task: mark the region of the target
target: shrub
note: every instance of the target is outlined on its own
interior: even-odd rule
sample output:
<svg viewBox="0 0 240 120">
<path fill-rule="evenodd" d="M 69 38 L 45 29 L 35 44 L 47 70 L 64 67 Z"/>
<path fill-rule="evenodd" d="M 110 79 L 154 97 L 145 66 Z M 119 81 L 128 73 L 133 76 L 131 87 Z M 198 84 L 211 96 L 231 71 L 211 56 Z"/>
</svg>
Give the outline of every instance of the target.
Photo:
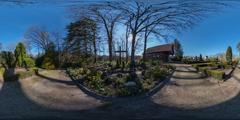
<svg viewBox="0 0 240 120">
<path fill-rule="evenodd" d="M 87 75 L 91 73 L 91 71 L 89 69 L 85 68 L 77 68 L 79 69 L 68 68 L 67 71 L 69 75 L 70 76 L 74 78 L 75 79 L 81 79 L 82 77 Z"/>
<path fill-rule="evenodd" d="M 5 69 L 4 68 L 0 68 L 0 77 L 2 77 L 4 73 Z"/>
<path fill-rule="evenodd" d="M 117 88 L 117 90 L 116 90 L 119 96 L 130 96 L 131 94 L 130 90 L 126 87 L 119 87 L 121 88 Z"/>
<path fill-rule="evenodd" d="M 232 64 L 232 49 L 230 45 L 227 49 L 226 54 L 226 58 L 227 62 L 229 65 Z"/>
<path fill-rule="evenodd" d="M 139 94 L 139 90 L 140 90 L 139 86 L 130 87 L 122 85 L 121 85 L 117 87 L 116 91 L 119 96 L 133 96 Z"/>
<path fill-rule="evenodd" d="M 26 58 L 24 58 L 24 63 L 27 68 L 30 68 L 35 66 L 35 62 L 32 58 L 28 57 Z"/>
<path fill-rule="evenodd" d="M 45 57 L 41 66 L 43 68 L 49 70 L 55 69 L 56 67 L 54 63 L 52 62 L 51 58 L 46 57 L 46 59 Z"/>
<path fill-rule="evenodd" d="M 85 83 L 86 85 L 95 90 L 100 92 L 103 91 L 104 83 L 104 82 L 101 78 L 102 74 L 103 73 L 99 71 L 97 72 L 93 72 L 88 76 L 87 77 Z"/>
<path fill-rule="evenodd" d="M 156 67 L 153 69 L 152 76 L 154 80 L 161 79 L 167 75 L 167 69 L 165 68 Z"/>
<path fill-rule="evenodd" d="M 198 63 L 191 65 L 198 70 L 199 70 L 200 67 L 206 67 L 210 65 L 209 63 Z"/>
<path fill-rule="evenodd" d="M 203 73 L 206 74 L 207 74 L 207 70 L 209 70 L 209 67 L 199 67 L 198 70 Z"/>
<path fill-rule="evenodd" d="M 229 65 L 228 62 L 222 62 L 219 64 L 220 68 L 228 69 L 232 68 L 232 65 Z"/>
<path fill-rule="evenodd" d="M 26 48 L 23 43 L 19 42 L 21 43 L 18 43 L 14 52 L 16 60 L 17 66 L 20 67 L 24 67 L 25 61 L 24 59 L 27 57 Z"/>
<path fill-rule="evenodd" d="M 120 61 L 118 59 L 116 62 L 116 68 L 120 68 Z"/>
<path fill-rule="evenodd" d="M 209 75 L 218 80 L 223 80 L 225 73 L 224 71 L 216 70 L 209 70 L 209 72 L 207 73 L 211 74 Z"/>
<path fill-rule="evenodd" d="M 148 91 L 154 87 L 155 83 L 156 82 L 151 79 L 146 79 L 141 81 L 143 91 Z"/>
</svg>

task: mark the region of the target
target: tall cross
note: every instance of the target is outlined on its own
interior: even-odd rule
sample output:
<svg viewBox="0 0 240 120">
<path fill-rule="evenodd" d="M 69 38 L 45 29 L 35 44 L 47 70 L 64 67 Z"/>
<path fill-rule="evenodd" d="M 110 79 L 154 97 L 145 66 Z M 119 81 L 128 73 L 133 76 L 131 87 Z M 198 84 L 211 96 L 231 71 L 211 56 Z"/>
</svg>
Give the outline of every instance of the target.
<svg viewBox="0 0 240 120">
<path fill-rule="evenodd" d="M 126 52 L 124 53 L 128 52 L 125 50 L 125 51 L 121 49 L 121 46 L 119 46 L 119 50 L 114 52 L 119 53 L 120 58 L 120 62 L 121 64 L 122 54 L 122 53 Z"/>
</svg>

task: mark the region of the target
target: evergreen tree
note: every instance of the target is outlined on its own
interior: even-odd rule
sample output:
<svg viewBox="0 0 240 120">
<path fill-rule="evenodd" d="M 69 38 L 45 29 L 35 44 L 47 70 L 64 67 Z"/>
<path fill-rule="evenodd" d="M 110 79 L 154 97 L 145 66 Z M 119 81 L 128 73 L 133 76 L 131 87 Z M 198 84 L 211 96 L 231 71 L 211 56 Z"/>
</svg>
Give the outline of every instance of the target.
<svg viewBox="0 0 240 120">
<path fill-rule="evenodd" d="M 16 63 L 18 67 L 24 67 L 24 61 L 27 56 L 26 49 L 23 43 L 19 42 L 21 43 L 18 43 L 14 52 L 15 53 Z"/>
<path fill-rule="evenodd" d="M 183 57 L 183 51 L 182 46 L 179 40 L 175 39 L 173 43 L 174 45 L 174 55 L 176 59 L 177 60 L 181 61 Z"/>
<path fill-rule="evenodd" d="M 68 33 L 67 37 L 65 41 L 66 42 L 68 46 L 67 45 L 68 52 L 77 57 L 77 59 L 84 59 L 88 58 L 94 54 L 94 56 L 95 58 L 97 53 L 96 38 L 96 31 L 97 27 L 95 21 L 92 20 L 88 18 L 84 18 L 76 22 L 72 23 L 67 27 L 68 31 Z"/>
<path fill-rule="evenodd" d="M 58 66 L 57 62 L 58 64 L 57 59 L 57 53 L 55 49 L 55 46 L 52 42 L 51 44 L 50 42 L 49 47 L 46 52 L 44 56 L 41 58 L 39 59 L 41 59 L 40 62 L 41 67 L 45 69 L 54 69 Z"/>
<path fill-rule="evenodd" d="M 233 63 L 232 62 L 232 49 L 230 45 L 227 49 L 226 54 L 226 60 L 228 63 L 229 64 Z"/>
<path fill-rule="evenodd" d="M 202 54 L 200 54 L 199 59 L 199 61 L 203 61 Z"/>
</svg>

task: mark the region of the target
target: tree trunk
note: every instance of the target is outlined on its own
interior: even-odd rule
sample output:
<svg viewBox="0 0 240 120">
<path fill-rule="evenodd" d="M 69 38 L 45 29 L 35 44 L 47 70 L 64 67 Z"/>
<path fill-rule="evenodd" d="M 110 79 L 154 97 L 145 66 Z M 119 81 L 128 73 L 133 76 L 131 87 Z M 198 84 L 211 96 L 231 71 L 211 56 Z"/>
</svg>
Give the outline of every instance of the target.
<svg viewBox="0 0 240 120">
<path fill-rule="evenodd" d="M 132 40 L 131 53 L 131 65 L 130 69 L 133 70 L 134 70 L 135 66 L 135 45 L 136 37 L 136 33 L 132 33 Z"/>
<path fill-rule="evenodd" d="M 128 35 L 129 31 L 129 26 L 127 25 L 125 36 L 126 42 L 125 40 L 126 44 L 125 43 L 126 50 L 126 64 L 128 61 L 129 56 L 128 52 L 129 50 L 128 49 L 128 45 L 129 41 L 128 43 L 129 33 Z"/>
<path fill-rule="evenodd" d="M 129 57 L 128 52 L 128 39 L 126 39 L 126 64 L 128 61 L 128 55 Z"/>
<path fill-rule="evenodd" d="M 112 36 L 110 36 L 108 37 L 108 41 L 109 55 L 109 61 L 112 62 Z"/>
<path fill-rule="evenodd" d="M 146 60 L 146 54 L 147 40 L 148 37 L 147 32 L 147 27 L 144 35 L 144 45 L 143 58 L 144 63 Z"/>
<path fill-rule="evenodd" d="M 94 31 L 94 38 L 93 42 L 94 52 L 94 63 L 96 63 L 97 59 L 97 54 L 96 41 L 96 33 Z"/>
</svg>

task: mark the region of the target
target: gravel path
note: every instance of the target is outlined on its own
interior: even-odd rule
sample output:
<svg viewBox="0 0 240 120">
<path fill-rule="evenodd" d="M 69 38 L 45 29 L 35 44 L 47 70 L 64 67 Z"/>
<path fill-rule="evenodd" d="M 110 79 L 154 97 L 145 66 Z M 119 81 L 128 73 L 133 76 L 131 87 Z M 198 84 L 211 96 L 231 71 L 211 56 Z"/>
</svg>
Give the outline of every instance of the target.
<svg viewBox="0 0 240 120">
<path fill-rule="evenodd" d="M 202 84 L 195 81 L 206 81 L 210 79 L 206 78 L 202 79 L 201 76 L 192 67 L 184 65 L 178 65 L 176 73 L 174 73 L 175 78 L 171 78 L 169 83 L 155 94 L 147 98 L 124 98 L 118 101 L 106 102 L 100 100 L 89 96 L 76 87 L 69 78 L 59 71 L 60 74 L 49 77 L 43 76 L 37 76 L 16 82 L 10 82 L 0 83 L 2 86 L 0 89 L 0 119 L 37 119 L 43 119 L 47 118 L 52 119 L 96 119 L 100 120 L 113 119 L 193 119 L 225 119 L 229 118 L 236 119 L 240 118 L 239 106 L 240 104 L 240 98 L 238 94 L 240 89 L 240 69 L 235 70 L 232 78 L 225 82 L 220 84 L 212 83 L 211 82 Z M 187 79 L 180 78 L 185 71 Z M 192 81 L 191 85 L 188 81 Z"/>
</svg>

